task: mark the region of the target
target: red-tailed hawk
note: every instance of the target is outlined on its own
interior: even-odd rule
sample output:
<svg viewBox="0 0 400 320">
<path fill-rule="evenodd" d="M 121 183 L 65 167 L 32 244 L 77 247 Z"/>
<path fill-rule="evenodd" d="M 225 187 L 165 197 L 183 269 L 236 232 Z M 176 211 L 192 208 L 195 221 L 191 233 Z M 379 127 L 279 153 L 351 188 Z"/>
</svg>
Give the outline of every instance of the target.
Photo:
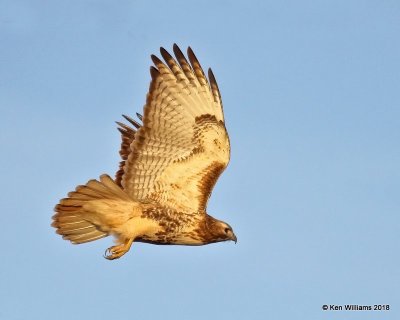
<svg viewBox="0 0 400 320">
<path fill-rule="evenodd" d="M 225 126 L 221 96 L 214 76 L 210 68 L 207 78 L 191 48 L 188 49 L 189 62 L 176 44 L 173 48 L 176 60 L 162 47 L 160 51 L 165 63 L 152 54 L 151 81 L 143 115 L 137 114 L 141 124 L 127 116 L 123 116 L 130 125 L 117 122 L 122 136 L 120 167 L 114 180 L 108 175 L 102 175 L 99 180 L 91 180 L 85 185 L 79 186 L 56 205 L 52 225 L 62 237 L 76 244 L 92 241 L 111 235 L 115 236 L 117 244 L 107 249 L 104 257 L 111 260 L 121 257 L 128 251 L 134 241 L 154 244 L 175 245 L 201 245 L 230 240 L 237 241 L 236 236 L 229 225 L 210 216 L 206 211 L 207 203 L 217 179 L 227 166 L 230 158 L 230 146 L 229 139 Z"/>
</svg>

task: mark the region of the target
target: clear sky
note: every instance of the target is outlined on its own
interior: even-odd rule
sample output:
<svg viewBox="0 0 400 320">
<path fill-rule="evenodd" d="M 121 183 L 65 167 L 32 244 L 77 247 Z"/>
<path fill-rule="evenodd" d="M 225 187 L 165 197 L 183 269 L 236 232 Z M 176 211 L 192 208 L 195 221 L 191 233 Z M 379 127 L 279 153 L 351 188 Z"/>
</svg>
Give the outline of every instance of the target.
<svg viewBox="0 0 400 320">
<path fill-rule="evenodd" d="M 167 319 L 400 319 L 400 1 L 126 1 L 35 1 L 1 0 L 0 5 L 0 78 L 1 208 L 0 319 Z M 113 243 L 111 237 L 77 247 L 61 239 L 50 226 L 54 205 L 77 185 L 105 173 L 114 174 L 117 168 L 120 137 L 114 121 L 141 111 L 149 83 L 150 54 L 158 52 L 160 45 L 171 51 L 174 41 L 182 47 L 192 46 L 204 68 L 212 67 L 221 89 L 232 147 L 232 161 L 215 188 L 208 210 L 214 216 L 231 224 L 239 240 L 237 244 L 223 243 L 201 247 L 157 246 L 136 243 L 122 259 L 110 262 L 102 258 L 103 251 Z M 322 304 L 390 304 L 391 311 L 322 311 Z"/>
</svg>

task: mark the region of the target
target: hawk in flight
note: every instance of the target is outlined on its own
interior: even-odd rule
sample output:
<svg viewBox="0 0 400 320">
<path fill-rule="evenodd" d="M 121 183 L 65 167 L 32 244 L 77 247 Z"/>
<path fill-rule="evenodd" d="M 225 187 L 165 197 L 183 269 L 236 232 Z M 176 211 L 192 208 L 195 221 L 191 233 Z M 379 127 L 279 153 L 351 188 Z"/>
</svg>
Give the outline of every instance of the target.
<svg viewBox="0 0 400 320">
<path fill-rule="evenodd" d="M 209 215 L 206 211 L 208 199 L 217 180 L 228 164 L 230 156 L 230 142 L 225 126 L 221 96 L 214 76 L 210 68 L 207 78 L 191 48 L 187 52 L 188 60 L 176 44 L 173 47 L 175 59 L 163 48 L 159 49 L 164 62 L 152 54 L 153 65 L 150 69 L 151 81 L 144 108 L 143 115 L 137 114 L 138 121 L 124 115 L 128 124 L 117 122 L 122 138 L 120 154 L 122 159 L 115 180 L 103 173 L 98 180 L 90 180 L 84 185 L 78 186 L 56 205 L 52 225 L 63 238 L 77 244 L 93 241 L 112 234 L 116 239 L 116 244 L 105 251 L 105 258 L 112 260 L 119 258 L 127 252 L 134 241 L 162 245 L 203 245 L 227 240 L 238 241 L 230 225 Z"/>
</svg>

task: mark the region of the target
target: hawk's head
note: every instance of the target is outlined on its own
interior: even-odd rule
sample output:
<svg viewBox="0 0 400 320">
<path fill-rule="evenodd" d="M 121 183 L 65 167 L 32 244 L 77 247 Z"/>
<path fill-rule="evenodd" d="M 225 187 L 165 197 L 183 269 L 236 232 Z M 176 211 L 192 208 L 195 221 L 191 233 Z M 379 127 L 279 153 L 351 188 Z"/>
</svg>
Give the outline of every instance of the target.
<svg viewBox="0 0 400 320">
<path fill-rule="evenodd" d="M 222 221 L 216 219 L 206 214 L 205 225 L 205 240 L 209 243 L 225 241 L 232 241 L 237 242 L 237 238 L 233 231 L 232 227 L 228 224 Z"/>
</svg>

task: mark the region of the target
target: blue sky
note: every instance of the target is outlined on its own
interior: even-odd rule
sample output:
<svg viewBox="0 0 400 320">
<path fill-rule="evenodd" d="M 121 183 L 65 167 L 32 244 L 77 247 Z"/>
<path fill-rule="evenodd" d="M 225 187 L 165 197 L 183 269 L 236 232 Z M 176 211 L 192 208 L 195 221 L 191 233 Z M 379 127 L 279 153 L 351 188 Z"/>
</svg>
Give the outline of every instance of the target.
<svg viewBox="0 0 400 320">
<path fill-rule="evenodd" d="M 243 319 L 400 319 L 400 253 L 400 191 L 400 3 L 396 1 L 215 1 L 35 1 L 1 0 L 0 5 L 0 140 L 2 151 L 0 159 L 2 207 L 0 216 L 2 252 L 0 268 L 1 319 Z M 204 68 L 212 67 L 221 89 L 232 147 L 232 161 L 215 188 L 208 210 L 214 216 L 230 223 L 239 239 L 238 244 L 224 243 L 201 247 L 157 246 L 136 243 L 123 259 L 111 262 L 102 258 L 103 251 L 113 243 L 110 237 L 78 247 L 63 241 L 50 226 L 53 206 L 77 185 L 105 173 L 114 174 L 117 168 L 120 136 L 113 121 L 142 110 L 149 82 L 150 54 L 157 53 L 160 45 L 171 51 L 174 41 L 183 48 L 192 46 Z M 390 304 L 391 311 L 321 311 L 322 304 Z"/>
</svg>

